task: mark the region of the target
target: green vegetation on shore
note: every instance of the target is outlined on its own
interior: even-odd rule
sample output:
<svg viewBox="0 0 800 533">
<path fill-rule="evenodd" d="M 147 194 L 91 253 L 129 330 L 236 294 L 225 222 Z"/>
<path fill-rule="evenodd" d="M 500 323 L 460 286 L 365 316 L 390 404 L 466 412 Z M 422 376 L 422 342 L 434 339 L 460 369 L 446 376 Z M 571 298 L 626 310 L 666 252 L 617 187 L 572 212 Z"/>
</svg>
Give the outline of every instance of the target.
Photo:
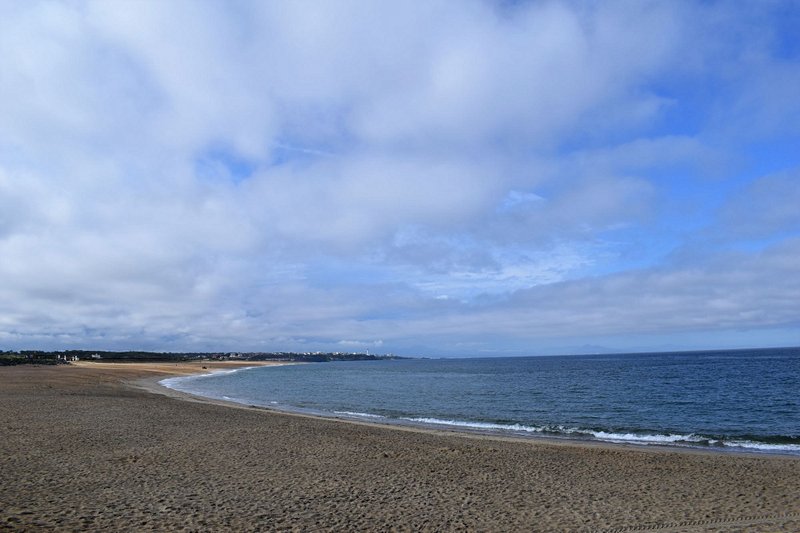
<svg viewBox="0 0 800 533">
<path fill-rule="evenodd" d="M 0 351 L 0 366 L 23 364 L 59 364 L 77 360 L 86 361 L 99 360 L 103 361 L 142 362 L 158 362 L 214 360 L 321 362 L 336 361 L 355 361 L 401 359 L 401 357 L 390 355 L 377 355 L 366 353 L 323 352 L 182 352 L 111 351 L 82 350 L 48 351 L 34 350 L 22 350 L 18 351 Z"/>
</svg>

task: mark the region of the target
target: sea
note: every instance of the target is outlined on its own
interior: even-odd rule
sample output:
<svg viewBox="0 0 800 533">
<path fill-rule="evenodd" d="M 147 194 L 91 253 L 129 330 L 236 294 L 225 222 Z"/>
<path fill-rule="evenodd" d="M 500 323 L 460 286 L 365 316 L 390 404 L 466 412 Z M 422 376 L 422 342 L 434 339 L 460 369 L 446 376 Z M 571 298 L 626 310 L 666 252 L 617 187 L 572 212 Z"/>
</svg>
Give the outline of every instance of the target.
<svg viewBox="0 0 800 533">
<path fill-rule="evenodd" d="M 416 359 L 315 363 L 284 366 L 267 366 L 162 380 L 164 386 L 192 394 L 278 410 L 394 425 L 405 425 L 532 438 L 563 439 L 765 453 L 800 455 L 800 348 L 750 350 L 490 358 Z"/>
</svg>

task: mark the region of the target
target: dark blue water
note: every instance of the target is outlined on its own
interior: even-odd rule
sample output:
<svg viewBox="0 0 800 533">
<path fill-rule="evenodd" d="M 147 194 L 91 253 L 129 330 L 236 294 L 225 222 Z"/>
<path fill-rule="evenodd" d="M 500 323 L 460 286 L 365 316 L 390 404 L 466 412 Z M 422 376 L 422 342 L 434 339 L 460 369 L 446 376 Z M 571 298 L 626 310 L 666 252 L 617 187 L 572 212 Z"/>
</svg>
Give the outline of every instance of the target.
<svg viewBox="0 0 800 533">
<path fill-rule="evenodd" d="M 166 385 L 187 392 L 263 406 L 390 423 L 418 424 L 534 436 L 544 436 L 652 444 L 758 450 L 800 454 L 800 349 L 767 349 L 761 350 L 584 356 L 343 362 L 260 368 L 210 376 L 164 380 Z"/>
</svg>

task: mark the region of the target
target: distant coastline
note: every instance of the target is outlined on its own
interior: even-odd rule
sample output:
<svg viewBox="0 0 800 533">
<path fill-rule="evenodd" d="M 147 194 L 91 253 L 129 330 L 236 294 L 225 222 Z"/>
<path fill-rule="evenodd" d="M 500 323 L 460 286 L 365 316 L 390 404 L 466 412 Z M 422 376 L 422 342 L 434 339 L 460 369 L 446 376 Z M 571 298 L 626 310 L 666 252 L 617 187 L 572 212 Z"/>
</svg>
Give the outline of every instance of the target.
<svg viewBox="0 0 800 533">
<path fill-rule="evenodd" d="M 359 361 L 407 359 L 393 354 L 371 354 L 367 352 L 216 352 L 165 352 L 131 351 L 75 350 L 48 351 L 38 350 L 20 350 L 18 351 L 0 351 L 0 366 L 10 366 L 22 364 L 61 364 L 78 361 L 131 362 L 175 362 L 198 361 L 279 361 L 302 362 Z"/>
</svg>

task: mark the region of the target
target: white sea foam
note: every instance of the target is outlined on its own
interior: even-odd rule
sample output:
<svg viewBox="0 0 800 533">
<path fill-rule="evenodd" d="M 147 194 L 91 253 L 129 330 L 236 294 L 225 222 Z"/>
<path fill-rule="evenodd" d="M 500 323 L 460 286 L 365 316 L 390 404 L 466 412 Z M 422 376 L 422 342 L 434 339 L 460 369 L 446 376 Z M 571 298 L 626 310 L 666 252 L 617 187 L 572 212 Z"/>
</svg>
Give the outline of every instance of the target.
<svg viewBox="0 0 800 533">
<path fill-rule="evenodd" d="M 358 412 L 346 411 L 334 411 L 335 414 L 340 415 L 350 416 L 362 418 L 373 418 L 380 419 L 387 418 L 383 416 L 375 414 Z"/>
<path fill-rule="evenodd" d="M 584 431 L 576 430 L 579 432 L 586 433 L 600 440 L 615 442 L 623 442 L 646 443 L 660 444 L 683 443 L 714 443 L 716 442 L 700 436 L 692 435 L 668 434 L 669 435 L 655 434 L 618 433 L 599 431 Z"/>
<path fill-rule="evenodd" d="M 586 432 L 600 440 L 611 442 L 644 444 L 681 445 L 705 445 L 730 449 L 743 449 L 756 451 L 800 453 L 800 444 L 780 444 L 766 443 L 747 440 L 720 440 L 693 434 L 686 435 L 674 434 L 665 435 L 649 434 L 614 433 L 598 431 Z"/>
<path fill-rule="evenodd" d="M 478 422 L 454 420 L 449 420 L 426 417 L 401 417 L 401 420 L 427 424 L 443 425 L 476 429 L 490 430 L 511 431 L 533 433 L 540 433 L 545 430 L 544 428 L 529 426 L 518 424 L 502 424 L 483 422 Z"/>
<path fill-rule="evenodd" d="M 181 384 L 195 380 L 200 379 L 233 373 L 259 367 L 252 366 L 247 367 L 243 367 L 231 369 L 217 370 L 213 370 L 207 373 L 201 374 L 196 374 L 166 378 L 157 382 L 161 385 L 167 388 L 178 390 L 182 390 L 179 385 Z"/>
<path fill-rule="evenodd" d="M 547 427 L 529 426 L 521 424 L 502 424 L 486 422 L 467 421 L 429 417 L 402 417 L 401 420 L 418 423 L 468 429 L 535 434 L 563 435 L 576 437 L 583 436 L 606 442 L 638 444 L 643 445 L 685 445 L 690 446 L 705 445 L 733 449 L 740 448 L 754 451 L 800 453 L 800 444 L 773 444 L 742 440 L 723 441 L 699 435 L 618 433 L 560 426 L 554 427 Z"/>
<path fill-rule="evenodd" d="M 206 378 L 221 375 L 227 374 L 231 374 L 242 371 L 247 370 L 258 368 L 260 368 L 256 366 L 250 366 L 246 367 L 240 367 L 231 369 L 217 370 L 213 370 L 207 373 L 203 374 L 198 374 L 186 377 L 201 378 Z"/>
<path fill-rule="evenodd" d="M 762 451 L 783 452 L 790 452 L 795 454 L 800 453 L 800 444 L 778 444 L 760 443 L 751 441 L 736 440 L 724 442 L 728 446 Z"/>
<path fill-rule="evenodd" d="M 178 377 L 166 378 L 159 381 L 158 383 L 163 386 L 167 388 L 173 389 L 177 389 L 176 385 L 184 381 L 187 376 L 180 376 Z"/>
</svg>

